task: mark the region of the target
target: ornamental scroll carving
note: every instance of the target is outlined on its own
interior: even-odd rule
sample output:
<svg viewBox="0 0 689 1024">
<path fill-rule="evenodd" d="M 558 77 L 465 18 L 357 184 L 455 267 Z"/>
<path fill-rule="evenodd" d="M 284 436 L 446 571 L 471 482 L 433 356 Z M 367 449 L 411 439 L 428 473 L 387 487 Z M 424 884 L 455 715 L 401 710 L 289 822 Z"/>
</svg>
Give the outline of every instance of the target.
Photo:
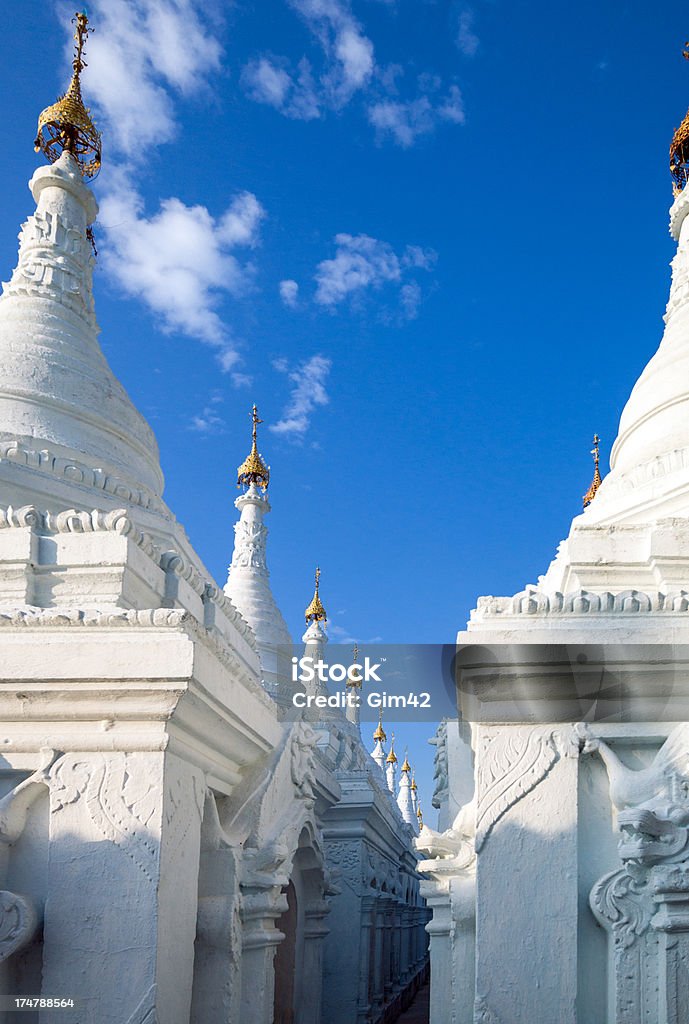
<svg viewBox="0 0 689 1024">
<path fill-rule="evenodd" d="M 578 746 L 573 737 L 529 727 L 507 727 L 493 732 L 485 732 L 480 736 L 477 763 L 476 851 L 480 851 L 495 825 L 513 805 L 531 791 L 542 781 L 559 758 L 578 752 Z"/>
<path fill-rule="evenodd" d="M 633 769 L 624 764 L 614 750 L 582 724 L 578 728 L 584 753 L 594 753 L 601 757 L 608 775 L 611 802 L 616 810 L 619 835 L 618 852 L 623 867 L 604 876 L 592 887 L 589 904 L 599 923 L 608 931 L 613 953 L 614 1024 L 652 1024 L 660 1019 L 667 1024 L 682 1024 L 687 1009 L 677 997 L 689 969 L 689 726 L 681 723 L 670 734 L 648 767 Z"/>
<path fill-rule="evenodd" d="M 66 754 L 55 763 L 50 775 L 51 813 L 56 814 L 68 805 L 83 801 L 90 820 L 102 837 L 122 850 L 150 882 L 154 883 L 157 877 L 160 842 L 154 831 L 156 810 L 161 800 L 160 790 L 149 781 L 148 759 L 134 753 L 115 752 L 107 755 L 92 753 L 85 756 Z"/>
</svg>

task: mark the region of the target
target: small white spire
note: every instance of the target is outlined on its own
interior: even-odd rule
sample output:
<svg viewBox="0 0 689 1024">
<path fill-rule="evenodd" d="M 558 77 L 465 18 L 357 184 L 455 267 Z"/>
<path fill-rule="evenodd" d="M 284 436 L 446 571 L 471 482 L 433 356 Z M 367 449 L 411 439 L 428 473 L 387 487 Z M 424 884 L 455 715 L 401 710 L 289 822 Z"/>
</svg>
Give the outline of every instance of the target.
<svg viewBox="0 0 689 1024">
<path fill-rule="evenodd" d="M 394 732 L 391 736 L 391 741 L 390 750 L 386 758 L 386 778 L 388 789 L 395 796 L 397 787 L 397 757 L 394 751 Z"/>
<path fill-rule="evenodd" d="M 386 758 L 386 752 L 383 745 L 387 738 L 382 725 L 382 709 L 379 709 L 379 718 L 377 727 L 373 735 L 375 745 L 373 750 L 370 755 L 379 767 L 382 773 L 385 774 Z"/>
<path fill-rule="evenodd" d="M 406 823 L 410 825 L 416 834 L 418 834 L 418 824 L 414 807 L 410 776 L 411 772 L 411 767 L 406 756 L 401 767 L 401 771 L 399 791 L 397 798 L 397 803 L 403 818 Z"/>
</svg>

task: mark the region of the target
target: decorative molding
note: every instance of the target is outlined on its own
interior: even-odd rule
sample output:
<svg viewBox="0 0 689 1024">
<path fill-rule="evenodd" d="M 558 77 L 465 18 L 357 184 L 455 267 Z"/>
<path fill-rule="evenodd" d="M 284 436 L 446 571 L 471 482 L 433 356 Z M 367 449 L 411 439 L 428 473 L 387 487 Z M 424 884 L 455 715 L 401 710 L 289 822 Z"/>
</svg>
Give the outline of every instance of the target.
<svg viewBox="0 0 689 1024">
<path fill-rule="evenodd" d="M 533 616 L 674 613 L 689 611 L 689 591 L 682 590 L 665 594 L 659 591 L 648 593 L 636 590 L 628 590 L 617 593 L 581 590 L 565 593 L 546 593 L 535 587 L 528 587 L 512 597 L 497 597 L 487 596 L 479 598 L 471 617 L 473 621 L 500 616 L 528 615 Z"/>
<path fill-rule="evenodd" d="M 30 942 L 38 927 L 39 917 L 35 907 L 28 897 L 8 891 L 0 891 L 0 964 Z"/>
<path fill-rule="evenodd" d="M 98 628 L 125 627 L 178 627 L 190 624 L 195 621 L 190 613 L 183 609 L 154 608 L 150 609 L 115 609 L 108 611 L 85 610 L 71 607 L 66 609 L 54 608 L 19 608 L 0 612 L 0 627 L 28 627 L 57 628 L 81 626 Z"/>
<path fill-rule="evenodd" d="M 257 649 L 255 636 L 252 629 L 231 601 L 215 583 L 204 579 L 192 563 L 176 550 L 160 551 L 149 534 L 140 531 L 130 518 L 127 509 L 123 508 L 107 511 L 96 509 L 89 511 L 70 508 L 59 512 L 41 511 L 31 504 L 17 508 L 10 505 L 0 507 L 0 529 L 29 528 L 38 531 L 56 534 L 102 532 L 115 532 L 128 538 L 159 566 L 163 572 L 184 579 L 202 599 L 216 604 L 253 650 Z"/>
<path fill-rule="evenodd" d="M 96 490 L 101 490 L 128 503 L 160 514 L 167 519 L 173 518 L 162 500 L 151 491 L 140 486 L 135 487 L 118 477 L 100 468 L 95 468 L 72 458 L 67 458 L 57 455 L 45 447 L 39 451 L 28 446 L 25 441 L 16 439 L 0 441 L 0 462 L 5 461 L 61 478 L 73 483 Z"/>
<path fill-rule="evenodd" d="M 484 733 L 480 738 L 480 751 L 477 761 L 477 787 L 478 799 L 476 821 L 476 850 L 480 851 L 495 825 L 511 807 L 540 783 L 558 759 L 559 753 L 552 733 L 526 727 L 520 728 L 513 727 L 489 734 Z"/>
</svg>

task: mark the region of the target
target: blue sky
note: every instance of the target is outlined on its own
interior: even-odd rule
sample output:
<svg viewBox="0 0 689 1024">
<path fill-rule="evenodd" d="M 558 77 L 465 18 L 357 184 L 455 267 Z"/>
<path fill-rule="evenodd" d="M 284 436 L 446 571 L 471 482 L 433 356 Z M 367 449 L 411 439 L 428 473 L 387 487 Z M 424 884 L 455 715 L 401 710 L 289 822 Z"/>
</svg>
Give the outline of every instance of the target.
<svg viewBox="0 0 689 1024">
<path fill-rule="evenodd" d="M 96 290 L 102 344 L 113 368 L 157 432 L 169 502 L 210 570 L 222 584 L 231 554 L 235 468 L 249 449 L 251 402 L 257 401 L 263 420 L 261 448 L 272 467 L 270 557 L 274 592 L 296 636 L 318 562 L 334 640 L 450 642 L 481 594 L 511 594 L 545 570 L 591 482 L 590 435 L 601 434 L 604 466 L 626 395 L 660 338 L 672 247 L 667 231 L 669 141 L 689 102 L 689 66 L 680 57 L 688 25 L 676 6 L 583 1 L 577 5 L 492 0 L 275 0 L 196 4 L 181 0 L 99 0 L 88 7 L 96 32 L 89 45 L 83 88 L 104 133 L 104 166 L 95 188 L 100 204 Z M 15 263 L 17 226 L 32 209 L 25 183 L 39 160 L 32 148 L 37 113 L 68 83 L 68 22 L 74 6 L 32 1 L 6 9 L 0 72 L 6 122 L 0 220 L 0 266 L 5 280 Z"/>
</svg>

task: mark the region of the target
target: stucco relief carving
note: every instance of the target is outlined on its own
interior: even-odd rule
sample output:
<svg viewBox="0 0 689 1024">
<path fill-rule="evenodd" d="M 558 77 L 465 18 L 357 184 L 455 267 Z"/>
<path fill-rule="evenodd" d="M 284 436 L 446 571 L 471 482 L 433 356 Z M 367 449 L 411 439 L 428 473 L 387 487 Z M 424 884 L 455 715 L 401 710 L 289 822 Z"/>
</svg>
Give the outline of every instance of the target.
<svg viewBox="0 0 689 1024">
<path fill-rule="evenodd" d="M 103 838 L 117 846 L 127 855 L 151 883 L 156 880 L 159 851 L 159 838 L 154 832 L 156 811 L 160 804 L 158 788 L 149 781 L 148 760 L 145 756 L 134 753 L 115 752 L 107 755 L 92 753 L 86 755 L 66 754 L 56 762 L 50 773 L 51 813 L 56 814 L 69 805 L 82 800 L 92 823 Z"/>
<path fill-rule="evenodd" d="M 0 891 L 0 963 L 6 960 L 30 941 L 33 937 L 37 929 L 39 918 L 35 907 L 28 897 L 8 891 Z"/>
<path fill-rule="evenodd" d="M 608 775 L 611 801 L 617 813 L 617 825 L 620 835 L 618 851 L 623 867 L 600 878 L 590 893 L 590 906 L 597 919 L 609 931 L 614 951 L 615 1024 L 636 1024 L 641 1020 L 666 1020 L 679 1024 L 682 1011 L 673 1000 L 680 978 L 689 966 L 686 939 L 680 950 L 676 936 L 689 933 L 689 726 L 681 723 L 672 731 L 648 767 L 631 770 L 607 743 L 594 736 L 587 725 L 578 726 L 585 753 L 597 753 L 603 761 Z M 670 933 L 674 938 L 661 942 L 662 933 Z"/>
<path fill-rule="evenodd" d="M 257 570 L 263 575 L 267 575 L 266 552 L 267 527 L 261 523 L 240 519 L 234 526 L 236 538 L 231 568 L 250 567 Z"/>
<path fill-rule="evenodd" d="M 432 798 L 432 807 L 439 809 L 442 802 L 447 796 L 449 790 L 448 771 L 447 728 L 447 722 L 442 720 L 434 736 L 429 741 L 436 749 L 434 757 L 434 774 L 435 786 Z"/>
<path fill-rule="evenodd" d="M 47 297 L 66 306 L 75 313 L 86 317 L 92 327 L 96 326 L 91 282 L 94 260 L 90 245 L 85 235 L 65 222 L 61 214 L 53 210 L 38 210 L 23 225 L 19 235 L 20 244 L 18 264 L 9 283 L 4 285 L 4 294 Z"/>
<path fill-rule="evenodd" d="M 517 727 L 481 735 L 480 740 L 481 751 L 477 759 L 477 788 L 478 798 L 476 818 L 476 850 L 480 851 L 495 825 L 513 805 L 538 785 L 545 777 L 560 756 L 554 733 L 535 728 Z"/>
<path fill-rule="evenodd" d="M 314 787 L 316 767 L 316 758 L 315 754 L 317 739 L 317 734 L 307 721 L 297 722 L 294 728 L 290 740 L 290 767 L 291 779 L 299 796 L 306 800 L 312 805 L 315 798 L 315 791 Z"/>
<path fill-rule="evenodd" d="M 327 841 L 326 850 L 327 862 L 336 883 L 344 882 L 356 895 L 361 895 L 363 891 L 363 875 L 360 855 L 361 845 L 357 840 Z M 368 864 L 368 883 L 376 876 L 376 864 Z"/>
<path fill-rule="evenodd" d="M 16 786 L 0 800 L 0 886 L 4 878 L 10 848 L 20 837 L 26 825 L 31 807 L 48 785 L 49 769 L 56 756 L 53 750 L 45 748 L 41 750 L 39 766 L 31 775 Z M 41 915 L 39 910 L 28 896 L 0 889 L 0 962 L 6 960 L 31 941 L 38 927 Z"/>
</svg>

